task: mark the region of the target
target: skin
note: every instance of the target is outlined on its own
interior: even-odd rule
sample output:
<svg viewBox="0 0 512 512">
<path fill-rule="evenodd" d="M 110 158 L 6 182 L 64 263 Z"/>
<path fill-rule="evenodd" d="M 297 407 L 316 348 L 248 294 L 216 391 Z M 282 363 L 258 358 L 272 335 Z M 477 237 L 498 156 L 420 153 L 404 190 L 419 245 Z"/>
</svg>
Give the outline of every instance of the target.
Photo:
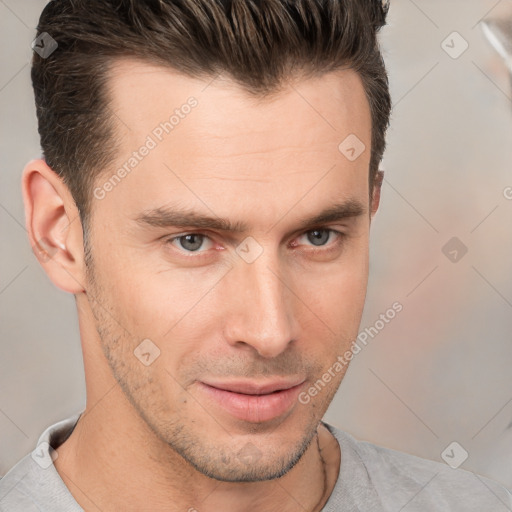
<svg viewBox="0 0 512 512">
<path fill-rule="evenodd" d="M 258 101 L 226 77 L 201 80 L 182 76 L 172 70 L 132 60 L 122 60 L 115 65 L 110 81 L 111 107 L 117 116 L 118 158 L 95 184 L 100 187 L 140 147 L 155 127 L 193 96 L 199 103 L 104 199 L 93 199 L 89 230 L 91 257 L 88 269 L 84 256 L 82 227 L 69 190 L 43 160 L 30 161 L 23 173 L 23 187 L 28 233 L 42 266 L 56 286 L 76 296 L 85 369 L 87 406 L 70 438 L 58 448 L 55 467 L 79 504 L 87 511 L 272 511 L 319 511 L 330 496 L 338 475 L 341 455 L 338 443 L 320 422 L 341 382 L 346 366 L 307 405 L 296 401 L 287 413 L 271 421 L 239 421 L 210 400 L 198 384 L 202 379 L 235 377 L 258 381 L 278 376 L 303 378 L 306 391 L 348 348 L 357 335 L 367 288 L 370 223 L 379 205 L 380 189 L 376 188 L 370 205 L 368 183 L 371 124 L 369 108 L 359 76 L 349 69 L 314 78 L 290 80 L 278 95 Z M 232 232 L 188 226 L 149 226 L 136 219 L 166 205 L 246 224 L 244 232 Z M 331 205 L 350 200 L 361 205 L 361 214 L 318 225 L 302 224 Z M 366 150 L 352 163 L 337 148 L 350 133 L 365 143 Z M 159 356 L 146 367 L 133 353 L 145 338 L 159 348 Z M 263 252 L 250 264 L 235 251 L 249 235 Z M 194 253 L 184 239 L 170 238 L 191 233 L 204 233 L 203 245 Z M 248 447 L 257 454 L 249 465 L 238 454 Z M 316 246 L 310 235 L 317 228 L 323 245 Z M 322 457 L 328 471 L 325 489 Z"/>
</svg>

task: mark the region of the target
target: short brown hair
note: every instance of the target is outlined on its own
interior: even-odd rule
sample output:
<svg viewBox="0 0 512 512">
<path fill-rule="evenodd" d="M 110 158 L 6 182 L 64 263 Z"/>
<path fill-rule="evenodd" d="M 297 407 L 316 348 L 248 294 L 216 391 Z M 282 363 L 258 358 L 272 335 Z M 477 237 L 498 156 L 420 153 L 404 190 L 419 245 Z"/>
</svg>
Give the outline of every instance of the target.
<svg viewBox="0 0 512 512">
<path fill-rule="evenodd" d="M 387 75 L 377 40 L 377 33 L 385 23 L 388 5 L 381 0 L 52 0 L 39 17 L 38 36 L 47 32 L 59 45 L 47 58 L 34 52 L 32 74 L 42 148 L 47 163 L 67 184 L 80 212 L 83 224 L 87 220 L 94 181 L 116 156 L 115 120 L 106 91 L 110 66 L 117 57 L 134 57 L 173 68 L 192 77 L 213 77 L 222 72 L 252 94 L 263 96 L 276 92 L 291 76 L 318 75 L 346 67 L 354 69 L 361 77 L 371 111 L 372 133 L 369 179 L 371 194 L 376 174 L 385 148 L 385 134 L 388 126 L 391 107 Z"/>
</svg>

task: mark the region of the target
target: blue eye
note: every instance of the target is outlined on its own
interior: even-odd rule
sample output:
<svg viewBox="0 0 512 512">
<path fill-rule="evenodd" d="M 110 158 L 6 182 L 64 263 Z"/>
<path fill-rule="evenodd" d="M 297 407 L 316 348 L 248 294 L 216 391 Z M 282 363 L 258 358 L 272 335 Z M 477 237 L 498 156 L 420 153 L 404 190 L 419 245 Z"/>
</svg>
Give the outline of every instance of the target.
<svg viewBox="0 0 512 512">
<path fill-rule="evenodd" d="M 306 236 L 309 243 L 317 247 L 321 247 L 327 245 L 329 240 L 331 240 L 333 234 L 339 238 L 343 234 L 333 229 L 323 228 L 319 228 L 317 229 L 311 230 L 300 236 Z"/>
<path fill-rule="evenodd" d="M 294 246 L 301 245 L 326 249 L 334 247 L 341 244 L 343 240 L 343 233 L 333 229 L 327 228 L 317 228 L 305 232 L 296 239 Z M 206 255 L 204 254 L 214 247 L 214 243 L 209 236 L 201 233 L 184 233 L 186 234 L 170 237 L 166 242 L 172 245 L 180 252 L 191 254 L 193 253 Z M 306 236 L 306 242 L 303 241 Z"/>
<path fill-rule="evenodd" d="M 308 240 L 315 246 L 320 246 L 324 245 L 328 241 L 330 237 L 331 231 L 327 229 L 318 229 L 307 232 L 307 236 Z"/>
<path fill-rule="evenodd" d="M 204 244 L 204 240 L 208 240 L 208 237 L 204 235 L 196 233 L 192 233 L 188 234 L 182 235 L 172 238 L 170 241 L 171 243 L 178 242 L 179 248 L 183 249 L 187 252 L 198 252 Z"/>
</svg>

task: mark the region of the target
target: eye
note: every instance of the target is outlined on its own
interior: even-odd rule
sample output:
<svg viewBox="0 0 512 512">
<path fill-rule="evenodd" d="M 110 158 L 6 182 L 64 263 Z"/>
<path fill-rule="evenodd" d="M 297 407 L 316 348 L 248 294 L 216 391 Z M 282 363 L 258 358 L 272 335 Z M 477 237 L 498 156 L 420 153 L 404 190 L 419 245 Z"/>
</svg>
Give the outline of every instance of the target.
<svg viewBox="0 0 512 512">
<path fill-rule="evenodd" d="M 211 240 L 205 235 L 198 233 L 191 233 L 173 237 L 167 241 L 176 247 L 185 251 L 186 252 L 205 252 L 203 251 L 198 251 L 203 247 L 204 250 L 205 241 L 209 241 L 211 245 Z"/>
<path fill-rule="evenodd" d="M 317 228 L 308 231 L 299 236 L 291 246 L 303 245 L 320 248 L 326 247 L 333 248 L 341 244 L 343 240 L 343 233 L 333 229 L 327 228 Z M 201 254 L 206 252 L 215 246 L 214 242 L 207 235 L 200 233 L 187 233 L 180 235 L 168 238 L 166 242 L 175 247 L 179 252 L 186 253 L 196 253 Z M 303 241 L 305 236 L 306 242 Z"/>
<path fill-rule="evenodd" d="M 314 247 L 321 247 L 327 245 L 333 245 L 326 243 L 334 237 L 339 239 L 343 235 L 338 231 L 327 228 L 319 228 L 317 229 L 311 230 L 305 233 L 299 237 L 299 240 L 304 237 L 306 237 L 307 241 L 311 243 Z"/>
</svg>

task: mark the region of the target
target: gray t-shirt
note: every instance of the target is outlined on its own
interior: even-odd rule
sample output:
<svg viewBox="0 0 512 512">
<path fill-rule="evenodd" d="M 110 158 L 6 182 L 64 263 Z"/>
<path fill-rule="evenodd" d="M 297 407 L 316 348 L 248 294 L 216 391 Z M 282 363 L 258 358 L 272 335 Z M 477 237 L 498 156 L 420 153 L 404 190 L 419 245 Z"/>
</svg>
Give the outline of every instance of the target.
<svg viewBox="0 0 512 512">
<path fill-rule="evenodd" d="M 512 511 L 512 494 L 499 484 L 491 480 L 461 469 L 454 469 L 442 463 L 428 460 L 358 440 L 346 432 L 324 423 L 339 442 L 342 456 L 339 477 L 323 512 L 443 512 L 447 511 L 462 512 L 501 512 Z M 63 443 L 71 433 L 81 414 L 77 414 L 48 428 L 40 437 L 35 450 L 20 461 L 0 481 L 0 512 L 79 512 L 83 510 L 73 498 L 52 463 L 52 451 Z"/>
</svg>

